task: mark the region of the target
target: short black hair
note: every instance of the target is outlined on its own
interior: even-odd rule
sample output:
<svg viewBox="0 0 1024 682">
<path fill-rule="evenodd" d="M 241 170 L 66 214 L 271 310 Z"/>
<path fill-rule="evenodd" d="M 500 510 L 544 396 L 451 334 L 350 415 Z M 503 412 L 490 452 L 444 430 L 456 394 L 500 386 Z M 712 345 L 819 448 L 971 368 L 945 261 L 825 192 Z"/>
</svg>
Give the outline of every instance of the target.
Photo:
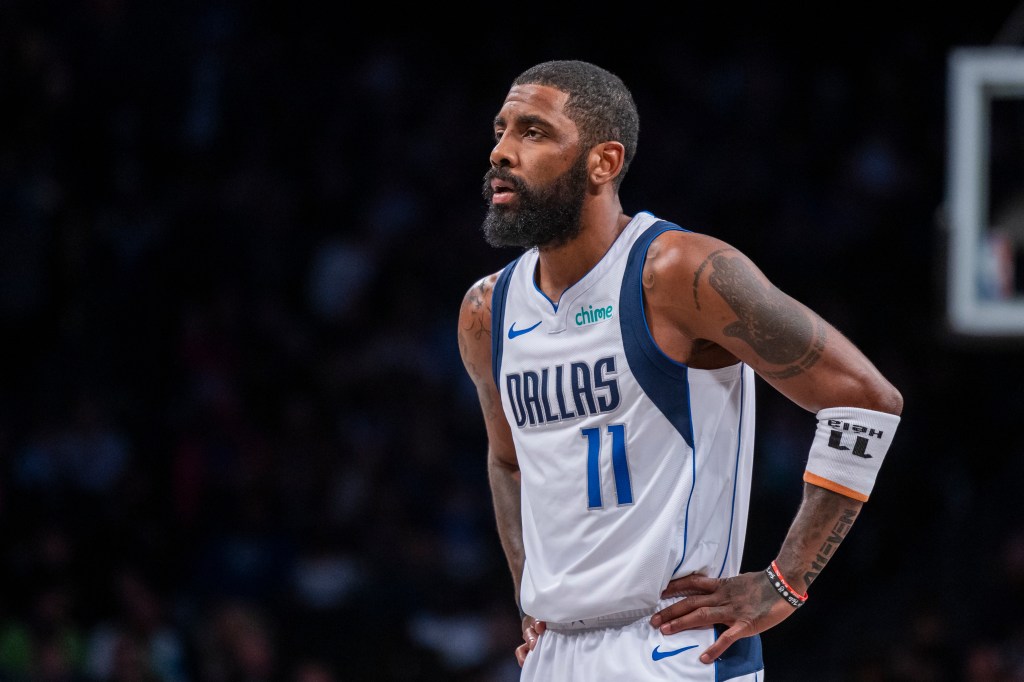
<svg viewBox="0 0 1024 682">
<path fill-rule="evenodd" d="M 639 128 L 639 115 L 631 93 L 620 77 L 597 65 L 581 60 L 553 60 L 538 64 L 526 70 L 513 81 L 513 85 L 535 84 L 553 87 L 569 95 L 564 109 L 579 129 L 581 148 L 587 149 L 602 142 L 613 140 L 621 142 L 625 150 L 622 170 L 615 180 L 616 188 L 620 185 L 636 152 Z"/>
</svg>

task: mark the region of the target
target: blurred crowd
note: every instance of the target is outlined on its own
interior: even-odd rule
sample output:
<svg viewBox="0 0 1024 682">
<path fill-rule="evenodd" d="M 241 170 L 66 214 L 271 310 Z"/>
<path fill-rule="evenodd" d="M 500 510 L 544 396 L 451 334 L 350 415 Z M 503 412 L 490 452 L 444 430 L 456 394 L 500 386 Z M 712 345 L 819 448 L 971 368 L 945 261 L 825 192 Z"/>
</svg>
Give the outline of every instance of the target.
<svg viewBox="0 0 1024 682">
<path fill-rule="evenodd" d="M 5 347 L 0 372 L 0 681 L 294 682 L 385 681 L 511 682 L 517 678 L 518 618 L 490 507 L 482 419 L 455 345 L 457 309 L 468 286 L 516 256 L 486 247 L 479 230 L 491 121 L 514 75 L 539 60 L 567 57 L 589 58 L 619 73 L 634 90 L 641 116 L 640 151 L 621 192 L 626 213 L 649 210 L 686 227 L 719 235 L 752 255 L 781 288 L 812 306 L 860 345 L 907 398 L 904 422 L 866 510 L 800 613 L 764 635 L 768 679 L 900 682 L 1024 680 L 1024 433 L 1017 429 L 1024 404 L 1024 341 L 964 342 L 945 332 L 942 299 L 946 57 L 954 44 L 988 45 L 1014 7 L 1010 2 L 922 23 L 849 18 L 843 31 L 800 36 L 782 19 L 744 30 L 697 10 L 670 38 L 639 34 L 599 48 L 585 30 L 462 36 L 330 22 L 299 10 L 229 1 L 154 5 L 106 1 L 0 5 L 0 314 Z M 755 491 L 744 563 L 756 571 L 771 561 L 795 509 L 814 419 L 761 386 Z M 1024 136 L 992 158 L 1024 185 Z"/>
</svg>

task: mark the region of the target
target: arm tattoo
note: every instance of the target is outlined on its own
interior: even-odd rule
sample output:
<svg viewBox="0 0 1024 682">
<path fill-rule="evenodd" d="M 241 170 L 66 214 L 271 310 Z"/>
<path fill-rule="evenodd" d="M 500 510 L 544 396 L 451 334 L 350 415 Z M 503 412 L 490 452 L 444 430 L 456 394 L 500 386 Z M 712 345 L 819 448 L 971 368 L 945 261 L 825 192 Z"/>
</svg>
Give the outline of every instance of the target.
<svg viewBox="0 0 1024 682">
<path fill-rule="evenodd" d="M 490 381 L 489 369 L 484 367 L 484 371 L 468 359 L 468 346 L 469 338 L 479 341 L 484 337 L 490 338 L 491 334 L 490 325 L 485 322 L 491 315 L 489 294 L 490 286 L 487 280 L 483 280 L 466 294 L 466 304 L 473 313 L 468 324 L 459 330 L 458 341 L 466 369 L 475 382 L 482 380 Z M 501 409 L 500 404 L 495 401 L 489 391 L 478 391 L 484 416 L 489 420 L 495 417 Z"/>
<path fill-rule="evenodd" d="M 695 273 L 692 288 L 693 295 L 696 309 L 700 310 L 701 308 L 698 296 L 700 277 L 710 262 L 725 251 L 725 249 L 721 249 L 713 252 L 700 264 Z"/>
<path fill-rule="evenodd" d="M 841 518 L 835 523 L 829 535 L 818 550 L 817 554 L 812 563 L 812 568 L 803 575 L 808 587 L 819 574 L 850 530 L 859 512 L 855 509 L 848 508 L 843 510 Z"/>
<path fill-rule="evenodd" d="M 491 313 L 488 293 L 490 288 L 485 280 L 479 283 L 467 293 L 467 298 L 473 310 L 474 314 L 481 316 L 481 311 L 489 318 Z M 490 335 L 490 330 L 486 328 L 485 332 Z"/>
<path fill-rule="evenodd" d="M 490 302 L 487 296 L 489 287 L 486 281 L 482 281 L 468 292 L 466 296 L 467 305 L 471 308 L 473 314 L 470 324 L 460 331 L 460 338 L 466 335 L 471 335 L 476 340 L 480 340 L 483 335 L 490 337 L 491 333 L 490 325 L 485 323 L 485 318 L 489 319 L 491 315 Z M 459 342 L 464 344 L 464 340 Z"/>
<path fill-rule="evenodd" d="M 745 341 L 761 358 L 774 365 L 784 365 L 783 369 L 765 373 L 770 378 L 787 378 L 800 374 L 814 365 L 820 358 L 826 342 L 826 327 L 820 318 L 810 315 L 775 288 L 764 286 L 740 258 L 728 258 L 723 250 L 711 253 L 697 270 L 694 282 L 694 297 L 697 302 L 700 276 L 709 263 L 713 268 L 708 282 L 737 315 L 738 320 L 724 327 L 725 334 Z"/>
</svg>

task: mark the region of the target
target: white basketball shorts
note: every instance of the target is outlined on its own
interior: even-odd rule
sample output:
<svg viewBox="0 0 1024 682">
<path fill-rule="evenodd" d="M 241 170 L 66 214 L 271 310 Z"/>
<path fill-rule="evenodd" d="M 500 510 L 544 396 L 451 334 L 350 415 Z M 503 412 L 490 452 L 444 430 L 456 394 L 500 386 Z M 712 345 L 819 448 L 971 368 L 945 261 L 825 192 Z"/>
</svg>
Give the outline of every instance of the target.
<svg viewBox="0 0 1024 682">
<path fill-rule="evenodd" d="M 623 623 L 606 621 L 594 626 L 579 622 L 569 625 L 550 624 L 526 659 L 520 678 L 521 682 L 697 682 L 765 682 L 760 637 L 756 635 L 736 642 L 713 664 L 703 664 L 698 657 L 717 637 L 715 629 L 690 630 L 666 636 L 648 623 L 652 611 Z M 674 599 L 659 604 L 658 610 L 672 603 Z"/>
</svg>

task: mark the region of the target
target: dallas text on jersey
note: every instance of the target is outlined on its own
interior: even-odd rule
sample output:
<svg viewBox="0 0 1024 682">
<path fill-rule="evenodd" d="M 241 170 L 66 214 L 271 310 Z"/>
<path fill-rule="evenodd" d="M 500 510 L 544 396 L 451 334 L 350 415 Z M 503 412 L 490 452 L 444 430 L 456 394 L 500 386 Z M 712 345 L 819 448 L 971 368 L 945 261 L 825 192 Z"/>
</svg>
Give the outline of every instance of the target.
<svg viewBox="0 0 1024 682">
<path fill-rule="evenodd" d="M 616 376 L 615 356 L 610 356 L 599 359 L 591 365 L 585 362 L 573 362 L 539 370 L 510 373 L 505 376 L 507 390 L 517 426 L 532 426 L 614 411 L 620 403 L 620 394 Z"/>
</svg>

